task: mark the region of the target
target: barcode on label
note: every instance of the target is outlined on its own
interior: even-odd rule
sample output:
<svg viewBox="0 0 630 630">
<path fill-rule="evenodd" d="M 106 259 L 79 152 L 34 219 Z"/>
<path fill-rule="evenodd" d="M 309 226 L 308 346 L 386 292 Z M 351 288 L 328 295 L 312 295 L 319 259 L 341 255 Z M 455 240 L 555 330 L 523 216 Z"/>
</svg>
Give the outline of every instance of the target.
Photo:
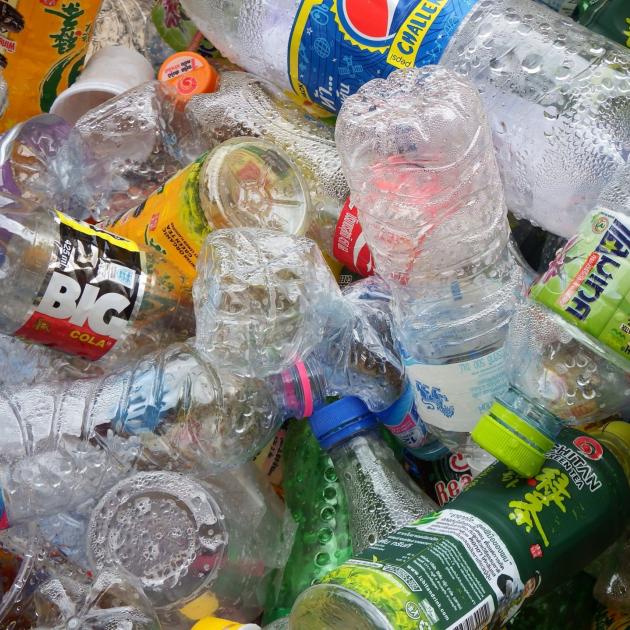
<svg viewBox="0 0 630 630">
<path fill-rule="evenodd" d="M 106 280 L 111 281 L 131 289 L 134 287 L 135 279 L 135 271 L 129 268 L 110 261 L 108 262 L 103 262 L 99 265 L 97 277 L 95 278 L 95 282 Z"/>
<path fill-rule="evenodd" d="M 451 625 L 447 630 L 482 630 L 488 624 L 492 617 L 494 610 L 494 602 L 490 596 L 480 604 L 466 617 L 458 621 L 455 625 Z"/>
</svg>

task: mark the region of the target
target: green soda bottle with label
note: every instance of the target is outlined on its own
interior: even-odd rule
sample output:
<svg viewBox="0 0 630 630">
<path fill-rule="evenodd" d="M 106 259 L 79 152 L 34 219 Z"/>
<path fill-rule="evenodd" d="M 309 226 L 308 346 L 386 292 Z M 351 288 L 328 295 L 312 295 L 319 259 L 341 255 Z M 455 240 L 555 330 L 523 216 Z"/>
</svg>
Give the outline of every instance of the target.
<svg viewBox="0 0 630 630">
<path fill-rule="evenodd" d="M 625 408 L 630 400 L 630 216 L 630 168 L 611 181 L 599 200 L 596 209 L 586 217 L 579 230 L 557 254 L 547 270 L 530 288 L 530 300 L 519 308 L 511 321 L 505 352 L 512 358 L 507 365 L 510 388 L 498 396 L 472 432 L 472 437 L 480 446 L 524 477 L 533 476 L 539 471 L 560 430 L 565 426 L 604 420 Z"/>
<path fill-rule="evenodd" d="M 278 592 L 273 594 L 263 621 L 267 624 L 280 617 L 288 615 L 297 597 L 316 580 L 341 564 L 351 556 L 351 549 L 347 506 L 345 494 L 330 457 L 320 446 L 306 421 L 292 421 L 288 427 L 284 445 L 284 491 L 286 504 L 298 526 L 292 550 L 283 572 Z"/>
<path fill-rule="evenodd" d="M 630 511 L 630 424 L 616 421 L 589 435 L 569 428 L 563 429 L 540 474 L 526 480 L 499 462 L 488 468 L 475 479 L 469 489 L 442 510 L 415 521 L 354 556 L 300 596 L 291 613 L 290 630 L 322 630 L 342 628 L 357 630 L 480 630 L 487 627 L 499 628 L 515 615 L 528 597 L 542 596 L 588 564 L 622 533 Z"/>
</svg>

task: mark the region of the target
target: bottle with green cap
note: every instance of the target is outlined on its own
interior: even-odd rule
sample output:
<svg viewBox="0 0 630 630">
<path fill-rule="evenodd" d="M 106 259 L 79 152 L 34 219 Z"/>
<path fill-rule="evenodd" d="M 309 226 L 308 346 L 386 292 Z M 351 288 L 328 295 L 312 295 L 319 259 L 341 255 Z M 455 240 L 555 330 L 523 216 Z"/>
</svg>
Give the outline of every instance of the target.
<svg viewBox="0 0 630 630">
<path fill-rule="evenodd" d="M 630 399 L 630 225 L 630 169 L 613 180 L 601 196 L 597 207 L 584 221 L 578 233 L 559 251 L 546 272 L 532 285 L 528 302 L 518 308 L 511 322 L 506 346 L 509 389 L 498 396 L 472 432 L 473 439 L 484 449 L 524 476 L 531 476 L 539 470 L 562 427 L 603 420 L 626 408 Z"/>
<path fill-rule="evenodd" d="M 585 567 L 621 534 L 630 515 L 630 424 L 615 421 L 590 434 L 568 428 L 563 429 L 538 475 L 524 479 L 499 461 L 482 472 L 463 493 L 441 510 L 408 524 L 353 557 L 302 594 L 291 612 L 289 630 L 331 630 L 341 628 L 356 630 L 475 630 L 501 627 L 516 614 L 526 599 L 542 596 Z"/>
<path fill-rule="evenodd" d="M 378 419 L 358 397 L 345 397 L 316 411 L 310 418 L 311 428 L 322 448 L 328 452 L 346 496 L 348 507 L 350 535 L 353 553 L 357 553 L 409 522 L 433 511 L 437 508 L 436 504 L 414 484 L 381 436 Z"/>
</svg>

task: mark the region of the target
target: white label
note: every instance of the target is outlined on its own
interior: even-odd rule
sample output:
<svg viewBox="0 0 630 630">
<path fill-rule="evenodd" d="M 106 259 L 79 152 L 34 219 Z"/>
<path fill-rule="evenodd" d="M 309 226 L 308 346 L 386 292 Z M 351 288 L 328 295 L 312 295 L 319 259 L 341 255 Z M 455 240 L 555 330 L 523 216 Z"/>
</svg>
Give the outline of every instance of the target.
<svg viewBox="0 0 630 630">
<path fill-rule="evenodd" d="M 516 563 L 508 549 L 496 532 L 483 521 L 472 514 L 452 509 L 443 509 L 434 522 L 417 525 L 421 530 L 450 536 L 461 543 L 494 592 L 498 602 L 507 601 L 516 605 L 517 597 L 524 589 Z M 449 627 L 449 630 L 461 627 L 466 628 L 466 620 L 478 616 L 489 614 L 488 620 L 495 612 L 494 602 L 490 597 L 490 602 L 486 599 L 464 617 Z M 510 607 L 510 616 L 516 612 Z M 481 625 L 473 627 L 484 627 Z"/>
<path fill-rule="evenodd" d="M 444 430 L 460 432 L 470 432 L 484 413 L 489 409 L 495 396 L 505 391 L 509 384 L 505 368 L 505 352 L 502 348 L 484 356 L 468 361 L 444 365 L 434 365 L 414 362 L 410 357 L 406 361 L 407 374 L 413 388 L 418 412 L 426 423 Z"/>
</svg>

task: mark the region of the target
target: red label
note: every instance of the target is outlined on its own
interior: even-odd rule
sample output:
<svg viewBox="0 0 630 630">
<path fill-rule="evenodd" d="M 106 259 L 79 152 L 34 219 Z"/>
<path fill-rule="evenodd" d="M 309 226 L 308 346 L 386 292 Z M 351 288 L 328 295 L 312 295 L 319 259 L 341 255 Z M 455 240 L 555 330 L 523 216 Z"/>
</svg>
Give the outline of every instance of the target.
<svg viewBox="0 0 630 630">
<path fill-rule="evenodd" d="M 333 245 L 333 255 L 350 270 L 363 276 L 368 276 L 374 274 L 374 265 L 372 255 L 366 241 L 359 221 L 357 208 L 351 204 L 348 198 L 341 212 L 335 231 Z"/>
<path fill-rule="evenodd" d="M 584 435 L 576 438 L 573 443 L 587 458 L 596 461 L 600 460 L 604 453 L 603 447 L 601 445 L 598 441 L 591 437 Z"/>
<path fill-rule="evenodd" d="M 83 326 L 75 326 L 67 320 L 61 320 L 35 311 L 31 318 L 14 334 L 34 342 L 61 348 L 68 353 L 82 356 L 90 360 L 98 360 L 108 352 L 117 341 L 110 337 L 95 334 L 87 324 Z"/>
</svg>

